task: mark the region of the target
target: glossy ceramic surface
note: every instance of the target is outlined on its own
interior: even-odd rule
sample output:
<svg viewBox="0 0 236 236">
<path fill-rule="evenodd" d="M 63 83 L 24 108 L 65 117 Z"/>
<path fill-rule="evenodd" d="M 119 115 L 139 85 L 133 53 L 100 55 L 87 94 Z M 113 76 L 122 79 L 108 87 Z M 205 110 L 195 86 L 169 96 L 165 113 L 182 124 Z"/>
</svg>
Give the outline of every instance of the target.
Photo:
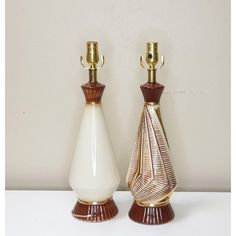
<svg viewBox="0 0 236 236">
<path fill-rule="evenodd" d="M 111 197 L 118 186 L 120 179 L 115 160 L 110 139 L 105 122 L 103 111 L 101 104 L 90 103 L 85 105 L 77 141 L 75 153 L 71 169 L 69 180 L 70 185 L 77 195 L 78 199 L 87 202 L 96 202 L 103 201 Z"/>
<path fill-rule="evenodd" d="M 129 213 L 129 217 L 136 222 L 146 224 L 161 224 L 169 222 L 174 217 L 174 213 L 169 203 L 169 199 L 176 188 L 177 184 L 174 172 L 171 163 L 168 143 L 161 116 L 159 101 L 164 88 L 164 86 L 155 82 L 149 82 L 141 86 L 141 88 L 145 102 L 137 135 L 136 140 L 131 158 L 126 181 L 131 192 L 134 197 L 134 202 Z"/>
</svg>

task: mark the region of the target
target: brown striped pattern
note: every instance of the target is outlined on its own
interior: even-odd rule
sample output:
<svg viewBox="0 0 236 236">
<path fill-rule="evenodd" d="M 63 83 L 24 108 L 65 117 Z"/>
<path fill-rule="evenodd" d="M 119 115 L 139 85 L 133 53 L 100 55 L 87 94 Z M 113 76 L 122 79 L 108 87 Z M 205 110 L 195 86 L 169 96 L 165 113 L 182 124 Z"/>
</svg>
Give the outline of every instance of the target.
<svg viewBox="0 0 236 236">
<path fill-rule="evenodd" d="M 136 200 L 145 204 L 156 203 L 160 201 L 172 193 L 175 189 L 177 184 L 173 169 L 170 161 L 168 145 L 163 127 L 160 118 L 159 104 L 153 105 L 145 104 L 134 149 L 131 159 L 126 181 L 135 199 Z"/>
<path fill-rule="evenodd" d="M 106 203 L 102 204 L 91 205 L 80 203 L 82 202 L 77 201 L 72 211 L 72 215 L 76 218 L 83 221 L 90 222 L 100 222 L 109 220 L 117 215 L 118 211 L 118 209 L 113 199 L 109 199 Z"/>
<path fill-rule="evenodd" d="M 174 212 L 170 204 L 164 205 L 166 206 L 156 207 L 144 207 L 140 206 L 134 202 L 129 212 L 129 217 L 134 221 L 138 223 L 154 225 L 158 224 L 162 224 L 166 223 L 170 221 L 174 218 Z"/>
</svg>

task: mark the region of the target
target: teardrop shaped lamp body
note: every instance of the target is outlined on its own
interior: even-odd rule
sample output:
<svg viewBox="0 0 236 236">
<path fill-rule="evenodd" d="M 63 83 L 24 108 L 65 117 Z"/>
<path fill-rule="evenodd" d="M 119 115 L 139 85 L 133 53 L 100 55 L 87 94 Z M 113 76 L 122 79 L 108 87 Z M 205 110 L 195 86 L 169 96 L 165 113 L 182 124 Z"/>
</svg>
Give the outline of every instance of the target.
<svg viewBox="0 0 236 236">
<path fill-rule="evenodd" d="M 96 64 L 92 64 L 98 62 L 98 59 L 93 60 L 93 56 L 98 57 L 97 46 L 96 42 L 88 42 L 88 50 L 93 50 L 97 53 L 89 52 L 89 53 L 91 61 L 89 71 L 90 78 L 89 82 L 81 86 L 83 90 L 86 100 L 86 102 L 82 116 L 80 127 L 76 144 L 75 152 L 71 167 L 69 179 L 69 183 L 76 194 L 78 199 L 72 211 L 73 216 L 80 220 L 90 222 L 99 222 L 108 220 L 114 217 L 118 213 L 118 209 L 112 198 L 113 193 L 117 188 L 120 182 L 120 178 L 116 164 L 111 142 L 106 125 L 101 100 L 105 85 L 101 84 L 97 81 L 97 71 Z"/>
<path fill-rule="evenodd" d="M 177 184 L 173 168 L 172 167 L 170 159 L 169 147 L 160 112 L 160 100 L 164 87 L 164 86 L 156 82 L 156 71 L 155 66 L 158 60 L 157 43 L 147 43 L 147 54 L 148 56 L 146 60 L 149 65 L 148 70 L 148 82 L 140 86 L 144 97 L 145 102 L 137 135 L 136 140 L 131 158 L 126 180 L 129 188 L 134 198 L 134 202 L 129 212 L 129 216 L 134 222 L 145 224 L 161 224 L 166 223 L 173 219 L 174 215 L 174 212 L 170 204 L 170 198 L 173 192 L 175 191 Z"/>
</svg>

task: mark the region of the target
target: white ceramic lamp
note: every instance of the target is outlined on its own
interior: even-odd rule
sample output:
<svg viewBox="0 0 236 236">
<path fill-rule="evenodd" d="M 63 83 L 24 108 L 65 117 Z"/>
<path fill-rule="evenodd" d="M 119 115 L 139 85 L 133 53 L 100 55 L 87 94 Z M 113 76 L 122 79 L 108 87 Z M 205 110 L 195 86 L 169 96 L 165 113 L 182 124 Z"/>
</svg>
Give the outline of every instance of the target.
<svg viewBox="0 0 236 236">
<path fill-rule="evenodd" d="M 78 200 L 72 212 L 73 216 L 83 221 L 98 222 L 108 220 L 114 217 L 119 212 L 112 198 L 112 195 L 119 185 L 120 179 L 115 160 L 110 139 L 105 122 L 101 101 L 102 96 L 105 86 L 97 82 L 97 64 L 99 60 L 98 50 L 98 46 L 97 42 L 87 42 L 87 59 L 89 74 L 89 82 L 83 85 L 82 88 L 86 99 L 86 103 L 82 117 L 77 141 L 69 179 L 70 185 L 77 195 Z M 82 62 L 82 56 L 81 59 L 81 64 L 85 67 Z"/>
</svg>

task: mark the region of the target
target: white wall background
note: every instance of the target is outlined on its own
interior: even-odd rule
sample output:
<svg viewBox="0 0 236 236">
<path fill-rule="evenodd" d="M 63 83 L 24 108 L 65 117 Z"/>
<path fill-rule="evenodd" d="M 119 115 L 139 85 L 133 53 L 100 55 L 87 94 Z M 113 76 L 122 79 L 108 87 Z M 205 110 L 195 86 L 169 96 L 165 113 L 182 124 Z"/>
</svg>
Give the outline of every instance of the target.
<svg viewBox="0 0 236 236">
<path fill-rule="evenodd" d="M 163 119 L 171 148 L 172 158 L 179 184 L 178 190 L 230 191 L 230 4 L 228 0 L 187 0 L 175 1 L 147 0 L 143 1 L 127 0 L 114 1 L 109 0 L 93 1 L 71 0 L 6 0 L 6 7 L 6 189 L 70 189 L 67 180 L 83 107 L 85 101 L 80 86 L 87 81 L 88 75 L 79 64 L 79 55 L 85 55 L 86 40 L 97 40 L 100 44 L 100 52 L 106 56 L 106 63 L 103 70 L 98 73 L 99 81 L 107 85 L 103 98 L 103 105 L 122 180 L 119 189 L 126 189 L 125 178 L 143 104 L 143 100 L 139 86 L 147 80 L 147 74 L 139 67 L 139 56 L 145 54 L 145 41 L 158 40 L 161 54 L 166 55 L 166 65 L 158 75 L 158 81 L 166 86 L 161 101 Z"/>
</svg>

